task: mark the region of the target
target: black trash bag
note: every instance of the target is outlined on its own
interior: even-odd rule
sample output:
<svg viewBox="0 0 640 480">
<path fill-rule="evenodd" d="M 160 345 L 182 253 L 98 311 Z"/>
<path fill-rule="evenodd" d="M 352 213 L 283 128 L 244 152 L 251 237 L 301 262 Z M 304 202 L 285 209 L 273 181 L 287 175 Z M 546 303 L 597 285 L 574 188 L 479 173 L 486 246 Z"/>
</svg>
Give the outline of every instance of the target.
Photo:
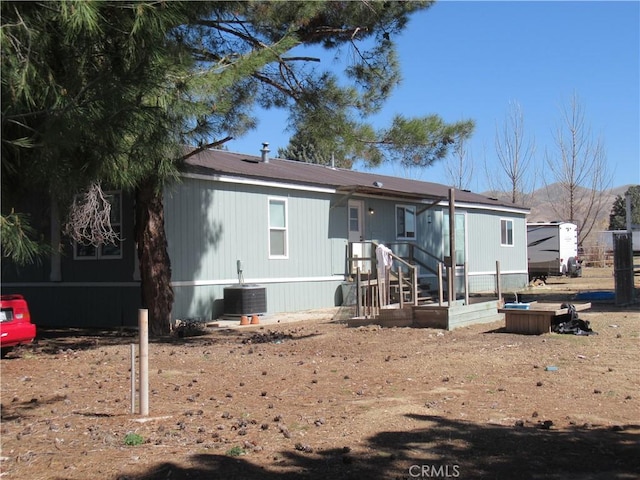
<svg viewBox="0 0 640 480">
<path fill-rule="evenodd" d="M 567 308 L 568 312 L 565 314 L 557 316 L 552 322 L 552 332 L 563 334 L 586 335 L 593 335 L 598 333 L 592 330 L 590 326 L 590 322 L 585 320 L 580 319 L 574 305 L 563 303 L 560 308 Z"/>
</svg>

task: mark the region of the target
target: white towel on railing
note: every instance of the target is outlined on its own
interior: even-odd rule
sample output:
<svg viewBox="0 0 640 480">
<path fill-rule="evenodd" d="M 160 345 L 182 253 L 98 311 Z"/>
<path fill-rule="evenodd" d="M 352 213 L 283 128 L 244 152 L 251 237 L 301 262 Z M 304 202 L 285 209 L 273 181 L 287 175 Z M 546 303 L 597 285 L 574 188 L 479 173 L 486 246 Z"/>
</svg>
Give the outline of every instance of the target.
<svg viewBox="0 0 640 480">
<path fill-rule="evenodd" d="M 376 250 L 376 257 L 378 269 L 382 269 L 385 267 L 392 267 L 392 250 L 383 244 L 379 244 Z"/>
<path fill-rule="evenodd" d="M 392 250 L 381 243 L 376 249 L 377 270 L 378 284 L 378 295 L 379 305 L 382 306 L 389 304 L 390 295 L 389 290 L 389 270 L 392 265 L 393 260 L 392 257 Z"/>
</svg>

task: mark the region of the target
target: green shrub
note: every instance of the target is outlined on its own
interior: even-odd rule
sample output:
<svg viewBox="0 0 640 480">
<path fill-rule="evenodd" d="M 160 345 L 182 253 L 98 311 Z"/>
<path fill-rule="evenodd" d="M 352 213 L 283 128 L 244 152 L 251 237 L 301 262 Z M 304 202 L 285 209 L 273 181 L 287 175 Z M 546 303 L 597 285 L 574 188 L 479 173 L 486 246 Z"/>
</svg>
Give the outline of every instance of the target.
<svg viewBox="0 0 640 480">
<path fill-rule="evenodd" d="M 239 456 L 245 454 L 245 451 L 239 446 L 234 446 L 226 452 L 227 455 L 232 456 Z"/>
<path fill-rule="evenodd" d="M 144 438 L 140 435 L 136 433 L 132 433 L 130 432 L 125 436 L 124 441 L 125 445 L 130 446 L 135 446 L 140 445 L 144 443 Z"/>
</svg>

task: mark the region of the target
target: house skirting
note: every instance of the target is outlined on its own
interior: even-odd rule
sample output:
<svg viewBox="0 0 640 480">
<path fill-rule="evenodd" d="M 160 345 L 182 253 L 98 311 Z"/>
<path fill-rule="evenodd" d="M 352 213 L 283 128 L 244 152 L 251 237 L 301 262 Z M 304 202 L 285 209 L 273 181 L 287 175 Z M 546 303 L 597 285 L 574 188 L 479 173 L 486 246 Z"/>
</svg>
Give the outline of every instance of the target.
<svg viewBox="0 0 640 480">
<path fill-rule="evenodd" d="M 272 279 L 246 279 L 245 284 L 259 285 L 266 288 L 266 299 L 267 313 L 291 312 L 332 307 L 342 305 L 342 292 L 341 285 L 344 281 L 344 276 L 337 276 Z M 239 282 L 199 281 L 197 282 L 176 282 L 172 283 L 175 295 L 173 318 L 178 319 L 194 319 L 211 320 L 216 319 L 224 315 L 224 288 L 238 284 Z"/>
<path fill-rule="evenodd" d="M 52 282 L 24 283 L 2 284 L 2 294 L 22 294 L 27 299 L 34 323 L 38 326 L 52 327 L 101 328 L 136 327 L 138 323 L 138 311 L 141 307 L 141 291 L 139 282 L 93 282 L 89 283 L 73 282 Z M 345 276 L 335 276 L 322 277 L 269 279 L 252 279 L 246 283 L 259 283 L 266 288 L 267 313 L 290 312 L 333 307 L 342 304 L 342 284 Z M 216 319 L 224 314 L 224 288 L 238 283 L 230 281 L 224 283 L 195 281 L 191 282 L 172 282 L 175 298 L 171 319 L 198 318 L 208 320 Z"/>
<path fill-rule="evenodd" d="M 138 325 L 138 310 L 141 305 L 141 295 L 140 286 L 138 282 L 88 283 L 58 282 L 6 284 L 2 285 L 2 294 L 22 294 L 28 303 L 32 320 L 38 327 L 108 328 L 127 327 L 134 327 Z"/>
</svg>

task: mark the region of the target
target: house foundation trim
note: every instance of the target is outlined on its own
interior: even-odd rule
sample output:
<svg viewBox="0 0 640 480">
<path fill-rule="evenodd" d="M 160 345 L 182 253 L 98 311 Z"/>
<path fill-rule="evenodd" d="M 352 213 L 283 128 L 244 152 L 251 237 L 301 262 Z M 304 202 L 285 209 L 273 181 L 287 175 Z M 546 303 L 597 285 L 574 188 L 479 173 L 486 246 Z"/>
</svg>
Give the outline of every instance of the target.
<svg viewBox="0 0 640 480">
<path fill-rule="evenodd" d="M 309 277 L 293 277 L 271 278 L 257 278 L 245 279 L 244 284 L 265 284 L 288 283 L 328 282 L 341 281 L 345 280 L 345 275 L 331 275 L 333 276 Z M 174 287 L 204 286 L 229 285 L 238 285 L 238 279 L 220 279 L 218 280 L 204 280 L 182 281 L 175 281 L 170 283 Z"/>
<path fill-rule="evenodd" d="M 15 283 L 3 283 L 3 288 L 22 288 L 53 287 L 69 287 L 78 288 L 85 287 L 114 288 L 120 288 L 124 287 L 131 288 L 140 288 L 140 282 L 28 282 L 30 283 L 22 282 L 17 282 Z"/>
</svg>

